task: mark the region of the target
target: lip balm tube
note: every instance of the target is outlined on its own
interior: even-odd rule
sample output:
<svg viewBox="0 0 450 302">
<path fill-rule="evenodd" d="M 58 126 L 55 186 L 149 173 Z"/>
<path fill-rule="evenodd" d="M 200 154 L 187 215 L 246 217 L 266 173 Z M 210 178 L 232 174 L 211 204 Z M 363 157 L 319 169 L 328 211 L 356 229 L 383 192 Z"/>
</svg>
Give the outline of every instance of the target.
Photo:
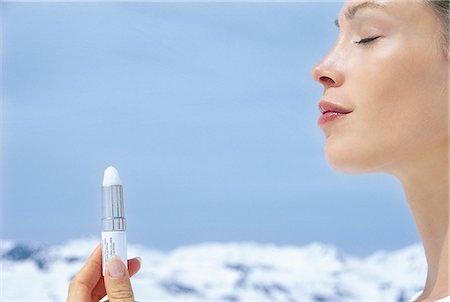
<svg viewBox="0 0 450 302">
<path fill-rule="evenodd" d="M 108 262 L 112 257 L 117 256 L 123 261 L 127 268 L 127 256 L 126 233 L 126 220 L 124 214 L 123 189 L 118 172 L 114 167 L 110 166 L 104 172 L 102 191 L 102 264 L 102 274 L 105 275 L 105 269 Z"/>
</svg>

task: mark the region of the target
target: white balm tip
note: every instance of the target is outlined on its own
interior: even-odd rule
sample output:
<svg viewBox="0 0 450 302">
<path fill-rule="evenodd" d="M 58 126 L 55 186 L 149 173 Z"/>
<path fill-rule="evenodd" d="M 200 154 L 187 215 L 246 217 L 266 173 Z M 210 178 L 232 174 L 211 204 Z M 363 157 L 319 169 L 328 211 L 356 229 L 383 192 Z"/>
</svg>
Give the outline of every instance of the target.
<svg viewBox="0 0 450 302">
<path fill-rule="evenodd" d="M 103 182 L 103 186 L 110 186 L 117 185 L 121 185 L 121 181 L 117 169 L 111 166 L 110 166 L 106 168 L 104 172 Z"/>
</svg>

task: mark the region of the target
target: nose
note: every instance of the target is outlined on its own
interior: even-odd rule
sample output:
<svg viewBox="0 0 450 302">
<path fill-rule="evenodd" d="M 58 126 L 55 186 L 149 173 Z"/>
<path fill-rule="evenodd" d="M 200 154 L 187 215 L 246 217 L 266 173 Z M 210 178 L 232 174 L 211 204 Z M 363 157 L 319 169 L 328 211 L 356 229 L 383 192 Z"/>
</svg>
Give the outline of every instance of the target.
<svg viewBox="0 0 450 302">
<path fill-rule="evenodd" d="M 333 87 L 338 87 L 342 85 L 344 81 L 344 77 L 341 66 L 339 66 L 339 61 L 336 57 L 335 53 L 332 52 L 322 59 L 322 61 L 315 65 L 311 70 L 311 74 L 314 80 L 323 85 L 325 89 Z"/>
</svg>

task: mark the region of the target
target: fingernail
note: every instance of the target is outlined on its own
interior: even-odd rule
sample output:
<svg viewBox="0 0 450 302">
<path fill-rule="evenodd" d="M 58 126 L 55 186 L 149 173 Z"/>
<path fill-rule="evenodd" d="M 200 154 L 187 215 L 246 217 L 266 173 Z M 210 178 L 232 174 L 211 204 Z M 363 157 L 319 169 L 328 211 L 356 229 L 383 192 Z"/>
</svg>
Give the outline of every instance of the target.
<svg viewBox="0 0 450 302">
<path fill-rule="evenodd" d="M 118 256 L 114 256 L 114 257 L 110 259 L 107 266 L 110 277 L 114 279 L 118 279 L 124 277 L 125 275 L 125 266 Z"/>
<path fill-rule="evenodd" d="M 138 260 L 141 265 L 142 263 L 142 259 L 143 258 L 139 257 L 134 258 Z"/>
</svg>

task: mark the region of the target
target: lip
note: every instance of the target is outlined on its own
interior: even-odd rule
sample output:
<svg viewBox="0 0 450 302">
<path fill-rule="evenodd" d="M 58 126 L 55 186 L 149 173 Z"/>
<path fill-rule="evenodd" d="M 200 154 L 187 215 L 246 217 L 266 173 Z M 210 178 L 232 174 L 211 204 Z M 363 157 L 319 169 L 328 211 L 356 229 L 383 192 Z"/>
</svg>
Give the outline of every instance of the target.
<svg viewBox="0 0 450 302">
<path fill-rule="evenodd" d="M 319 103 L 319 109 L 322 114 L 319 118 L 318 123 L 319 126 L 324 125 L 324 124 L 334 120 L 339 119 L 346 116 L 348 114 L 352 112 L 353 112 L 353 110 L 347 109 L 336 104 L 327 101 L 321 100 Z"/>
</svg>

